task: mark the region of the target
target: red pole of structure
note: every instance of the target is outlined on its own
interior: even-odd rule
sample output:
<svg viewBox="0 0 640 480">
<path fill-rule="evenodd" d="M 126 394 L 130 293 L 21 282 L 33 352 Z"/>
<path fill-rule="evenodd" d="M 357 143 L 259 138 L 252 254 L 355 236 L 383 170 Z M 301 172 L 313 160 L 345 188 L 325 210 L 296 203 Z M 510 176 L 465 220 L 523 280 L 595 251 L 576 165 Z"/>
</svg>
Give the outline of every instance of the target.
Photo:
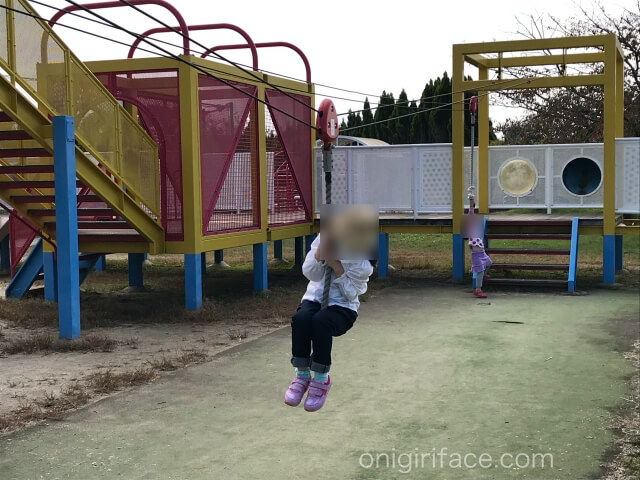
<svg viewBox="0 0 640 480">
<path fill-rule="evenodd" d="M 85 9 L 92 10 L 121 7 L 129 6 L 119 1 L 108 1 L 106 2 L 100 2 L 84 4 L 79 6 L 73 5 L 68 6 L 54 14 L 49 21 L 49 25 L 53 27 L 61 17 L 71 12 Z M 163 7 L 168 10 L 174 15 L 180 26 L 180 30 L 184 32 L 188 31 L 187 25 L 183 17 L 177 8 L 167 1 L 163 0 L 128 0 L 132 5 L 155 5 Z M 188 55 L 190 51 L 189 38 L 183 37 L 183 54 Z M 43 38 L 44 45 L 46 51 L 46 39 Z"/>
<path fill-rule="evenodd" d="M 188 31 L 200 31 L 207 30 L 228 29 L 236 32 L 242 36 L 247 43 L 245 47 L 251 49 L 253 62 L 253 69 L 258 71 L 258 57 L 256 45 L 252 39 L 246 31 L 236 25 L 225 23 L 220 23 L 216 24 L 211 24 L 191 25 L 187 26 Z M 172 29 L 165 27 L 159 27 L 150 29 L 140 35 L 140 37 L 135 39 L 131 46 L 128 54 L 128 58 L 133 58 L 136 50 L 144 38 L 148 37 L 155 34 L 171 32 Z M 181 26 L 173 27 L 173 30 L 181 30 Z"/>
</svg>

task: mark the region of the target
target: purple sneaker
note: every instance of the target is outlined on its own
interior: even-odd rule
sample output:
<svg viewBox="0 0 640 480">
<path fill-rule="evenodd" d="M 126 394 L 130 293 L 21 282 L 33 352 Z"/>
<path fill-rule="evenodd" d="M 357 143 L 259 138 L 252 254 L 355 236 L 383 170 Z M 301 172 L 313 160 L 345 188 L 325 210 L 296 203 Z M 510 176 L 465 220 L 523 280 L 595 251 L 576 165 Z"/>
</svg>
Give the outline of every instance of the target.
<svg viewBox="0 0 640 480">
<path fill-rule="evenodd" d="M 297 406 L 300 404 L 303 397 L 309 386 L 311 379 L 309 378 L 306 379 L 296 376 L 292 381 L 289 387 L 285 393 L 284 399 L 284 403 L 290 406 Z"/>
<path fill-rule="evenodd" d="M 331 386 L 331 382 L 330 377 L 327 383 L 321 383 L 316 381 L 312 379 L 309 388 L 309 392 L 306 399 L 304 404 L 304 408 L 306 411 L 313 412 L 319 410 L 324 405 L 329 390 Z"/>
</svg>

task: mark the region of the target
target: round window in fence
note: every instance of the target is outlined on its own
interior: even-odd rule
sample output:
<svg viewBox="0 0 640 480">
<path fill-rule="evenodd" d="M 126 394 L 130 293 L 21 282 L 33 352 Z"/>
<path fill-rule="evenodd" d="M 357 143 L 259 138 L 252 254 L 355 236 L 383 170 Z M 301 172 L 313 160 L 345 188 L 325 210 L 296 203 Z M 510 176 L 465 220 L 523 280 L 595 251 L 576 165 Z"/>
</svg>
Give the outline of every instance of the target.
<svg viewBox="0 0 640 480">
<path fill-rule="evenodd" d="M 513 159 L 504 163 L 501 167 L 498 173 L 498 179 L 501 189 L 507 194 L 515 197 L 519 197 L 527 195 L 534 189 L 537 182 L 537 172 L 535 168 L 529 161 L 522 159 Z"/>
<path fill-rule="evenodd" d="M 587 196 L 592 194 L 600 187 L 602 178 L 602 173 L 599 165 L 592 159 L 585 157 L 578 157 L 569 161 L 564 167 L 562 173 L 562 182 L 567 191 L 578 196 Z"/>
</svg>

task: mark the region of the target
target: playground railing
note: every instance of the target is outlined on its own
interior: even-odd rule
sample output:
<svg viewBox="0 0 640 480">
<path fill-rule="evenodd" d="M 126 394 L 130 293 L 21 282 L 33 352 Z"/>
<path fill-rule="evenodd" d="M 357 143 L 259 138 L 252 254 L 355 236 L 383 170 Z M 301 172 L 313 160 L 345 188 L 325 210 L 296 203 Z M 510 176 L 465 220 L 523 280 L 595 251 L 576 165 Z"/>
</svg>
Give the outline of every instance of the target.
<svg viewBox="0 0 640 480">
<path fill-rule="evenodd" d="M 604 148 L 602 143 L 582 144 L 526 145 L 490 146 L 487 164 L 488 185 L 478 185 L 478 158 L 474 158 L 473 181 L 471 177 L 470 147 L 465 147 L 464 190 L 472 184 L 479 190 L 487 191 L 490 209 L 546 209 L 549 214 L 553 209 L 574 208 L 595 209 L 603 207 Z M 410 215 L 451 213 L 452 175 L 452 144 L 421 144 L 416 145 L 363 146 L 336 147 L 333 151 L 333 185 L 332 194 L 334 203 L 364 203 L 377 205 L 381 213 L 401 213 Z M 616 211 L 620 213 L 640 213 L 640 138 L 616 138 Z M 529 175 L 534 179 L 529 188 L 515 194 L 502 184 L 501 169 L 516 160 L 530 168 Z M 314 161 L 315 203 L 317 213 L 324 198 L 321 149 L 315 149 Z M 571 166 L 576 163 L 579 167 L 572 172 Z M 571 190 L 584 187 L 585 191 Z"/>
<path fill-rule="evenodd" d="M 57 115 L 69 115 L 74 117 L 77 143 L 101 169 L 106 169 L 110 177 L 119 185 L 151 216 L 157 220 L 160 215 L 159 164 L 157 146 L 137 122 L 119 103 L 93 74 L 52 31 L 48 24 L 41 20 L 37 12 L 24 0 L 0 0 L 0 4 L 9 7 L 0 9 L 0 68 L 2 76 L 49 117 Z"/>
</svg>

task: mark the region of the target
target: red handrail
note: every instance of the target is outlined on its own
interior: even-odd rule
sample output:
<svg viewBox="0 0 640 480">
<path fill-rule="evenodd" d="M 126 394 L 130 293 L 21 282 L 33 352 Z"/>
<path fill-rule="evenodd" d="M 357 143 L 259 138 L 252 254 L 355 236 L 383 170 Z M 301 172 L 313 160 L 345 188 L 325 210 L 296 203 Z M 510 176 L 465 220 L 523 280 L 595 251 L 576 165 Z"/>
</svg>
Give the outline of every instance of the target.
<svg viewBox="0 0 640 480">
<path fill-rule="evenodd" d="M 103 2 L 90 3 L 77 6 L 73 5 L 68 6 L 54 14 L 49 21 L 49 24 L 52 28 L 58 20 L 63 16 L 71 12 L 86 9 L 93 10 L 129 6 L 119 1 L 107 1 Z M 155 5 L 164 7 L 172 13 L 178 22 L 182 31 L 188 31 L 187 25 L 181 13 L 170 2 L 163 0 L 129 0 L 129 3 L 136 5 Z M 187 56 L 190 52 L 190 43 L 188 37 L 183 37 L 183 54 Z"/>
<path fill-rule="evenodd" d="M 302 50 L 293 44 L 286 42 L 263 42 L 254 44 L 256 48 L 262 48 L 283 47 L 288 48 L 296 52 L 302 60 L 304 64 L 306 72 L 306 82 L 311 84 L 311 68 L 308 59 Z M 251 47 L 246 44 L 236 44 L 234 45 L 224 45 L 213 47 L 209 49 L 200 56 L 203 58 L 207 57 L 209 54 L 219 50 L 229 50 L 249 48 Z"/>
<path fill-rule="evenodd" d="M 258 56 L 255 43 L 245 30 L 235 25 L 226 23 L 218 23 L 216 24 L 211 24 L 191 25 L 187 26 L 188 31 L 196 31 L 209 30 L 226 29 L 234 31 L 241 35 L 247 43 L 247 47 L 251 49 L 253 61 L 253 69 L 258 70 Z M 136 50 L 144 38 L 159 33 L 167 33 L 176 30 L 181 31 L 183 27 L 179 26 L 170 28 L 166 27 L 159 27 L 148 30 L 140 35 L 140 37 L 135 39 L 131 46 L 128 54 L 128 58 L 133 58 Z"/>
</svg>

